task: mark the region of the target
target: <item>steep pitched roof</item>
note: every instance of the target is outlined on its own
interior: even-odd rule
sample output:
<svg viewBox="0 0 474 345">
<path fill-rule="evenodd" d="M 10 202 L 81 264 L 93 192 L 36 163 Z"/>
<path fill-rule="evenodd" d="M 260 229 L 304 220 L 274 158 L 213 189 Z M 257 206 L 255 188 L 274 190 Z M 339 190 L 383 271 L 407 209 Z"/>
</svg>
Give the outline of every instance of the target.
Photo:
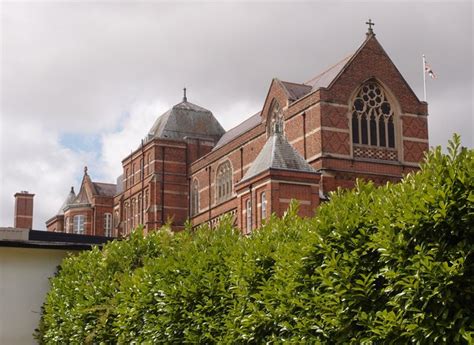
<svg viewBox="0 0 474 345">
<path fill-rule="evenodd" d="M 94 187 L 97 194 L 97 195 L 102 196 L 111 197 L 115 196 L 117 189 L 117 185 L 115 184 L 105 183 L 93 182 Z"/>
<path fill-rule="evenodd" d="M 150 130 L 147 139 L 157 138 L 176 139 L 182 139 L 187 136 L 192 137 L 211 138 L 216 142 L 226 132 L 213 115 L 211 111 L 189 102 L 185 98 L 183 101 L 173 107 L 158 118 Z"/>
<path fill-rule="evenodd" d="M 351 54 L 330 67 L 324 71 L 308 81 L 304 83 L 312 88 L 312 92 L 322 87 L 328 87 L 331 83 L 339 74 L 344 68 L 349 61 L 355 54 Z"/>
<path fill-rule="evenodd" d="M 57 214 L 58 215 L 63 215 L 64 213 L 64 208 L 73 203 L 76 197 L 75 190 L 74 192 L 74 187 L 71 187 L 71 189 L 62 205 L 59 210 Z"/>
<path fill-rule="evenodd" d="M 316 170 L 310 165 L 306 161 L 293 147 L 282 133 L 276 132 L 270 136 L 261 151 L 244 176 L 242 180 L 243 181 L 247 180 L 269 169 L 295 171 L 308 172 L 312 172 L 316 173 Z"/>
<path fill-rule="evenodd" d="M 229 142 L 260 124 L 261 120 L 260 116 L 261 112 L 258 112 L 235 127 L 226 132 L 220 139 L 217 143 L 213 149 L 214 150 L 221 146 L 225 145 Z"/>
</svg>

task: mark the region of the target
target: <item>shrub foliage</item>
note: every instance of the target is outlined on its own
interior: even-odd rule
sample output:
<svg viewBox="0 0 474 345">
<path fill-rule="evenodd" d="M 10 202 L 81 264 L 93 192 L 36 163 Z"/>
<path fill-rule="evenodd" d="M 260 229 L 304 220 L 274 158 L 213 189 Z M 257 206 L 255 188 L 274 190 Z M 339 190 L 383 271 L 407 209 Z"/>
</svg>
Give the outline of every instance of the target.
<svg viewBox="0 0 474 345">
<path fill-rule="evenodd" d="M 196 231 L 188 230 L 174 235 L 166 227 L 144 237 L 138 228 L 129 239 L 110 243 L 101 250 L 96 248 L 64 260 L 47 296 L 36 337 L 42 343 L 213 343 L 264 343 L 268 342 L 313 343 L 474 343 L 474 151 L 459 147 L 459 138 L 455 137 L 444 155 L 439 147 L 430 152 L 420 172 L 406 176 L 401 183 L 377 187 L 370 183 L 359 182 L 353 191 L 338 191 L 331 195 L 331 201 L 321 206 L 312 220 L 297 218 L 297 205 L 293 203 L 284 218 L 273 217 L 260 229 L 248 237 L 242 237 L 227 218 L 215 230 L 203 226 Z"/>
</svg>

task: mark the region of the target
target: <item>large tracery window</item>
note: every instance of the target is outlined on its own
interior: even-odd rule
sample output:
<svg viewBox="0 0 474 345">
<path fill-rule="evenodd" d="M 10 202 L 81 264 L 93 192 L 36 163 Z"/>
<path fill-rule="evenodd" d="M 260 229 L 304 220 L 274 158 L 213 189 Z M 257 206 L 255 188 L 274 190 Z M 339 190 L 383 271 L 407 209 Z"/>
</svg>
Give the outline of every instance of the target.
<svg viewBox="0 0 474 345">
<path fill-rule="evenodd" d="M 226 161 L 219 166 L 217 171 L 216 180 L 216 188 L 217 202 L 221 202 L 226 200 L 230 198 L 232 194 L 232 169 L 229 161 Z"/>
<path fill-rule="evenodd" d="M 395 148 L 395 139 L 394 112 L 385 92 L 376 82 L 370 81 L 363 85 L 356 97 L 352 105 L 352 133 L 353 143 L 357 144 L 389 148 Z"/>
<path fill-rule="evenodd" d="M 199 189 L 198 180 L 196 179 L 192 182 L 191 191 L 191 214 L 192 216 L 197 214 L 199 211 Z"/>
</svg>

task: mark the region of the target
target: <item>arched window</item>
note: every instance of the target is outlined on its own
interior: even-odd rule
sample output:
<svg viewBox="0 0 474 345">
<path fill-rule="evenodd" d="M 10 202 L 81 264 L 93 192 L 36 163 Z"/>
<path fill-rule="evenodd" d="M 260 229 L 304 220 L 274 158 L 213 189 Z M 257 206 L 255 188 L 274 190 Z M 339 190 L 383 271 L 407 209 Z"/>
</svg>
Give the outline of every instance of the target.
<svg viewBox="0 0 474 345">
<path fill-rule="evenodd" d="M 115 225 L 116 228 L 119 227 L 120 219 L 120 207 L 116 207 L 114 211 L 113 226 Z"/>
<path fill-rule="evenodd" d="M 352 104 L 352 135 L 353 143 L 357 144 L 373 146 L 385 148 L 395 148 L 394 112 L 392 107 L 384 90 L 374 81 L 369 81 L 362 86 Z"/>
<path fill-rule="evenodd" d="M 112 214 L 110 213 L 105 213 L 104 216 L 104 236 L 108 237 L 112 237 Z"/>
<path fill-rule="evenodd" d="M 230 162 L 226 161 L 219 166 L 217 170 L 216 179 L 216 199 L 218 203 L 226 200 L 230 198 L 232 194 L 232 170 Z"/>
<path fill-rule="evenodd" d="M 131 177 L 131 185 L 133 186 L 135 183 L 135 175 L 136 167 L 135 162 L 132 166 Z"/>
<path fill-rule="evenodd" d="M 246 229 L 247 233 L 250 233 L 252 230 L 252 206 L 251 201 L 249 198 L 246 202 Z"/>
<path fill-rule="evenodd" d="M 75 215 L 73 218 L 73 233 L 78 234 L 84 234 L 85 232 L 85 216 L 83 215 Z"/>
<path fill-rule="evenodd" d="M 149 174 L 153 172 L 152 165 L 152 154 L 150 153 L 149 152 L 147 162 L 148 166 L 148 170 L 147 173 Z"/>
<path fill-rule="evenodd" d="M 136 225 L 135 221 L 136 219 L 136 201 L 134 197 L 131 202 L 131 216 L 130 214 L 131 220 L 131 229 L 129 230 L 134 230 Z"/>
<path fill-rule="evenodd" d="M 283 116 L 281 108 L 278 102 L 274 99 L 271 104 L 269 110 L 269 112 L 267 118 L 267 135 L 271 135 L 276 132 L 282 133 L 283 131 Z"/>
<path fill-rule="evenodd" d="M 267 217 L 267 205 L 266 194 L 267 193 L 263 192 L 261 194 L 261 221 L 265 220 Z"/>
<path fill-rule="evenodd" d="M 128 234 L 130 231 L 130 206 L 128 202 L 126 203 L 125 204 L 125 234 Z"/>
<path fill-rule="evenodd" d="M 191 214 L 192 216 L 197 214 L 198 212 L 199 214 L 199 189 L 198 180 L 194 179 L 192 183 L 191 190 L 191 196 L 190 200 L 191 204 L 190 206 L 191 210 Z"/>
</svg>

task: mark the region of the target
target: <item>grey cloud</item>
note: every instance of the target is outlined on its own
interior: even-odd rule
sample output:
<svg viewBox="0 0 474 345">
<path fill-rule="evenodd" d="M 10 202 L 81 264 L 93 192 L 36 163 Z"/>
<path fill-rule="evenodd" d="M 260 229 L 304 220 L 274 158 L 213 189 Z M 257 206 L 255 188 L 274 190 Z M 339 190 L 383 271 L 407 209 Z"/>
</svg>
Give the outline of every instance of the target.
<svg viewBox="0 0 474 345">
<path fill-rule="evenodd" d="M 366 28 L 365 21 L 370 17 L 375 23 L 377 37 L 410 85 L 421 99 L 423 94 L 421 54 L 425 53 L 439 79 L 428 81 L 428 100 L 430 104 L 430 143 L 444 145 L 453 131 L 462 133 L 464 145 L 473 146 L 472 66 L 473 48 L 472 2 L 407 2 L 188 3 L 54 2 L 26 3 L 3 2 L 1 16 L 1 124 L 14 125 L 36 120 L 55 135 L 71 132 L 104 134 L 112 132 L 124 115 L 130 112 L 134 104 L 151 104 L 157 101 L 170 106 L 180 101 L 183 86 L 187 86 L 189 100 L 213 111 L 227 129 L 261 108 L 272 77 L 298 82 L 305 81 L 354 51 L 364 41 Z M 4 148 L 2 162 L 10 159 L 20 164 L 27 164 Z M 2 163 L 2 175 L 11 175 L 9 168 Z M 5 137 L 6 126 L 2 125 L 0 135 Z M 131 149 L 139 143 L 130 143 Z"/>
</svg>

